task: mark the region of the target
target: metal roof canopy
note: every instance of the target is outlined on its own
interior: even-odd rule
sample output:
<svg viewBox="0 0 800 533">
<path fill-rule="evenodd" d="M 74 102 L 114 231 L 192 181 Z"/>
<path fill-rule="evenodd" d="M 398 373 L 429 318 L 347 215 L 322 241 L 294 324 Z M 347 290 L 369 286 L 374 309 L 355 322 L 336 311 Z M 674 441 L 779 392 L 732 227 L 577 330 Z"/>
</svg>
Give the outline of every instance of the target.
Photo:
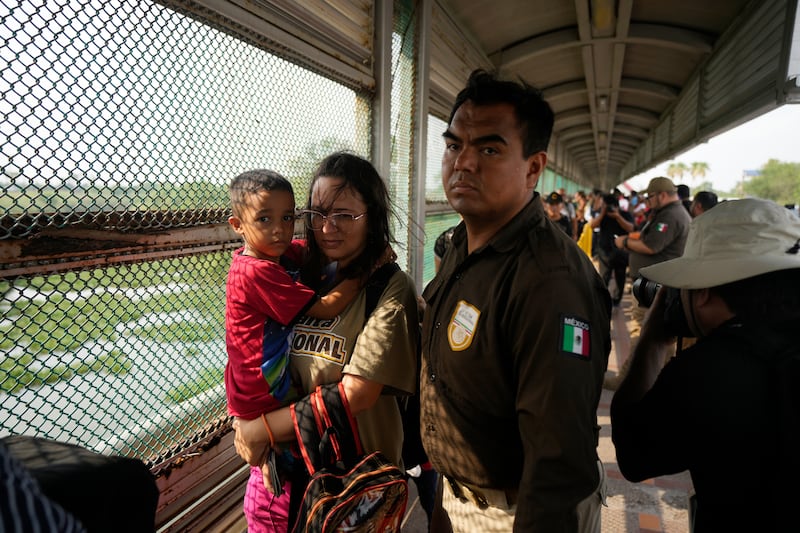
<svg viewBox="0 0 800 533">
<path fill-rule="evenodd" d="M 451 20 L 483 50 L 492 66 L 507 75 L 517 76 L 541 89 L 557 115 L 550 150 L 551 167 L 581 183 L 606 189 L 754 117 L 790 101 L 797 101 L 800 94 L 796 71 L 790 81 L 788 73 L 789 60 L 797 10 L 797 0 L 543 0 L 531 1 L 439 0 L 438 8 L 449 11 Z M 438 98 L 445 101 L 451 90 L 444 84 L 435 86 L 436 70 L 451 69 L 455 55 L 432 57 L 432 93 L 440 92 Z M 800 48 L 800 35 L 794 45 Z"/>
<path fill-rule="evenodd" d="M 550 168 L 585 186 L 607 189 L 733 127 L 788 102 L 800 102 L 797 69 L 789 65 L 800 61 L 800 24 L 796 20 L 799 0 L 416 0 L 416 10 L 423 20 L 425 57 L 418 62 L 428 74 L 428 112 L 446 119 L 455 97 L 473 68 L 499 69 L 504 76 L 520 78 L 543 90 L 555 113 L 554 135 L 548 150 Z M 387 61 L 373 43 L 377 3 L 367 0 L 161 0 L 233 31 L 252 41 L 305 64 L 351 86 L 372 91 L 379 85 L 376 74 Z"/>
</svg>

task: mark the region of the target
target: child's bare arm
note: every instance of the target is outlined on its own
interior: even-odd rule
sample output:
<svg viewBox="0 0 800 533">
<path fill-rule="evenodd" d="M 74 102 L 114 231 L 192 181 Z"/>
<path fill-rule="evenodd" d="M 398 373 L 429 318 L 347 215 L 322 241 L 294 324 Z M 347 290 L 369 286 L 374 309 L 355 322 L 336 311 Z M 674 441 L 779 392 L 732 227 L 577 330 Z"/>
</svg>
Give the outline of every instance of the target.
<svg viewBox="0 0 800 533">
<path fill-rule="evenodd" d="M 335 286 L 329 293 L 322 297 L 308 310 L 307 315 L 315 318 L 326 319 L 337 317 L 357 295 L 363 287 L 365 279 L 356 279 L 346 279 Z M 387 246 L 382 255 L 378 260 L 373 268 L 372 272 L 386 264 L 396 261 L 397 257 L 391 246 Z"/>
<path fill-rule="evenodd" d="M 307 314 L 313 318 L 329 319 L 333 318 L 340 314 L 357 295 L 360 291 L 362 287 L 362 280 L 357 279 L 346 279 L 335 286 L 329 293 L 322 297 L 308 310 Z"/>
</svg>

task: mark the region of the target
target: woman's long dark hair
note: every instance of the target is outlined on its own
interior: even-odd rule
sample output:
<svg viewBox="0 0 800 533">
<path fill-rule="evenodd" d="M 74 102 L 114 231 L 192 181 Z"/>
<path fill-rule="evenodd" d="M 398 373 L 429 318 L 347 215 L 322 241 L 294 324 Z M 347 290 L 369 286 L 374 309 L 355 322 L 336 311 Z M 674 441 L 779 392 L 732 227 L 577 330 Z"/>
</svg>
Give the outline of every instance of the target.
<svg viewBox="0 0 800 533">
<path fill-rule="evenodd" d="M 310 208 L 314 186 L 320 177 L 338 178 L 342 180 L 337 195 L 348 188 L 359 193 L 367 208 L 367 220 L 366 245 L 364 251 L 354 261 L 339 272 L 339 278 L 354 278 L 369 273 L 376 262 L 383 254 L 388 245 L 395 242 L 390 229 L 389 220 L 391 212 L 389 196 L 384 181 L 370 162 L 350 152 L 336 152 L 325 158 L 319 165 L 310 184 L 306 209 Z M 321 251 L 315 237 L 315 232 L 307 229 L 308 259 L 301 273 L 302 281 L 314 289 L 320 286 L 320 274 L 327 260 Z"/>
</svg>

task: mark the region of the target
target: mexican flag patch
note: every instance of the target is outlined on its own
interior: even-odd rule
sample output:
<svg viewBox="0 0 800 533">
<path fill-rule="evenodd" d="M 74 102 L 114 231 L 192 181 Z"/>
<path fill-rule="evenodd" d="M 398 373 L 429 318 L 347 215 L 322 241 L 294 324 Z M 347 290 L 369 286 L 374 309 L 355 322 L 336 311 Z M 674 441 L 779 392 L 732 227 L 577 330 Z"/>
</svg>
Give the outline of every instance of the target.
<svg viewBox="0 0 800 533">
<path fill-rule="evenodd" d="M 668 225 L 664 223 L 658 223 L 655 228 L 656 231 L 662 233 L 666 232 L 668 228 Z"/>
<path fill-rule="evenodd" d="M 560 341 L 560 347 L 562 352 L 567 354 L 576 356 L 588 360 L 590 357 L 590 327 L 588 322 L 577 317 L 572 316 L 562 315 L 562 319 Z"/>
</svg>

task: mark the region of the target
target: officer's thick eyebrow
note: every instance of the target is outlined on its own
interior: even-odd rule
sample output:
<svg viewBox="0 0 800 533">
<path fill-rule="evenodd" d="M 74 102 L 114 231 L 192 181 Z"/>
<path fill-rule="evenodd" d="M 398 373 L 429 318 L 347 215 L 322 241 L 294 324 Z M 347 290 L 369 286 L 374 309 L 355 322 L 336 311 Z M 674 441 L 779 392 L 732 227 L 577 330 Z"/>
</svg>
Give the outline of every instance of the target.
<svg viewBox="0 0 800 533">
<path fill-rule="evenodd" d="M 491 134 L 475 138 L 470 143 L 472 144 L 500 143 L 507 146 L 508 142 L 501 136 L 497 134 Z M 461 139 L 450 131 L 451 130 L 446 130 L 442 135 L 443 138 L 451 140 L 458 142 L 461 142 Z"/>
</svg>

